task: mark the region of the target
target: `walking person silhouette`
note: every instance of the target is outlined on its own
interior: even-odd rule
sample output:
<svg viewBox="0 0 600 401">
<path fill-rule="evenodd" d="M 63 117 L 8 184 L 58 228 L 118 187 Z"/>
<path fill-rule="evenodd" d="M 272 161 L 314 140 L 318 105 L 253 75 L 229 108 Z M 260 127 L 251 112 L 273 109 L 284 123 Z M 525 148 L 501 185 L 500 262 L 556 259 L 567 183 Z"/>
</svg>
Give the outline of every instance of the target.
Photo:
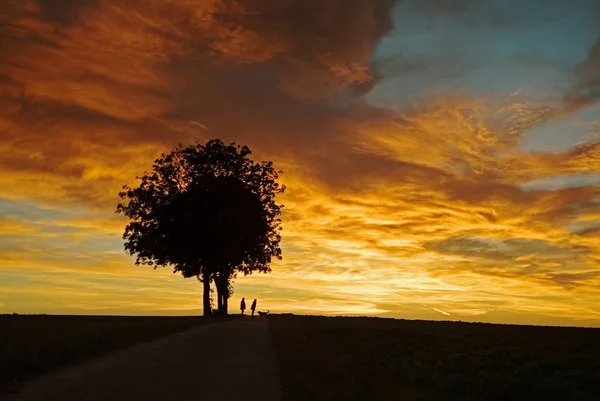
<svg viewBox="0 0 600 401">
<path fill-rule="evenodd" d="M 242 298 L 240 306 L 241 312 L 242 316 L 243 315 L 246 308 L 245 299 L 246 298 Z"/>
<path fill-rule="evenodd" d="M 254 316 L 255 311 L 256 307 L 257 301 L 255 298 L 251 305 L 251 309 L 250 307 L 252 314 L 251 312 L 251 316 Z"/>
</svg>

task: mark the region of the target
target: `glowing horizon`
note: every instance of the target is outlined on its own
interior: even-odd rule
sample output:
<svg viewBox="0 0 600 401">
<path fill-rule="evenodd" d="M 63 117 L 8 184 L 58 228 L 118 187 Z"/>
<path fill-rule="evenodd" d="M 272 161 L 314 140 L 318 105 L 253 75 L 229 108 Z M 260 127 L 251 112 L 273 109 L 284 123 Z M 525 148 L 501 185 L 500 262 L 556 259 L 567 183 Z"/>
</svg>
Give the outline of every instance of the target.
<svg viewBox="0 0 600 401">
<path fill-rule="evenodd" d="M 593 0 L 580 0 L 568 5 L 558 0 L 530 1 L 527 5 L 511 0 L 501 9 L 494 1 L 382 0 L 277 3 L 204 0 L 118 2 L 110 0 L 68 1 L 58 10 L 47 0 L 24 0 L 0 6 L 0 104 L 0 313 L 135 314 L 194 314 L 201 310 L 201 284 L 167 271 L 135 266 L 123 250 L 124 218 L 114 214 L 121 185 L 136 183 L 135 177 L 150 169 L 154 159 L 177 144 L 216 138 L 249 146 L 256 160 L 271 160 L 284 171 L 283 261 L 274 262 L 272 274 L 237 278 L 229 309 L 235 313 L 240 297 L 258 298 L 258 310 L 332 315 L 336 314 L 600 327 L 600 27 L 600 6 Z"/>
</svg>

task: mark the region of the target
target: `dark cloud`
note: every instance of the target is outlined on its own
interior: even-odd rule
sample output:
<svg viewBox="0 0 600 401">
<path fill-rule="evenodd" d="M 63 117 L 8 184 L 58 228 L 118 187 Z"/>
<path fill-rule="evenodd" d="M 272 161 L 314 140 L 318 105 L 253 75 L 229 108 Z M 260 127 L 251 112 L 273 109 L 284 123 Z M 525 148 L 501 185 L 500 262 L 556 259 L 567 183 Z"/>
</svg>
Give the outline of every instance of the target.
<svg viewBox="0 0 600 401">
<path fill-rule="evenodd" d="M 156 152 L 180 142 L 215 137 L 247 143 L 264 154 L 308 160 L 327 149 L 326 170 L 334 178 L 344 167 L 332 165 L 333 153 L 352 155 L 335 144 L 361 121 L 381 118 L 382 112 L 361 102 L 360 97 L 372 83 L 375 75 L 369 65 L 374 46 L 392 28 L 391 11 L 396 1 L 281 1 L 276 4 L 266 1 L 191 1 L 172 4 L 159 1 L 118 3 L 105 0 L 78 2 L 44 1 L 13 2 L 4 8 L 0 50 L 6 63 L 0 63 L 1 109 L 0 130 L 5 131 L 3 143 L 20 151 L 3 157 L 2 166 L 6 174 L 39 172 L 67 177 L 72 180 L 90 175 L 103 159 L 109 168 L 90 189 L 106 192 L 105 184 L 116 185 L 119 164 L 139 147 Z M 74 182 L 60 186 L 65 191 L 82 189 Z"/>
<path fill-rule="evenodd" d="M 570 289 L 580 286 L 585 285 L 587 281 L 591 280 L 600 276 L 600 272 L 596 271 L 591 272 L 581 273 L 573 273 L 575 274 L 567 273 L 553 274 L 549 275 L 552 280 L 565 288 Z"/>
<path fill-rule="evenodd" d="M 427 244 L 426 246 L 430 249 L 443 253 L 455 254 L 488 258 L 503 258 L 502 253 L 498 250 L 498 246 L 492 242 L 485 241 L 480 239 L 456 237 L 454 238 L 450 238 L 446 240 Z"/>
<path fill-rule="evenodd" d="M 405 2 L 409 8 L 421 12 L 431 14 L 445 14 L 464 13 L 471 6 L 475 3 L 475 0 L 409 0 Z"/>
<path fill-rule="evenodd" d="M 595 0 L 580 0 L 569 3 L 559 0 L 530 0 L 524 3 L 517 0 L 489 1 L 463 0 L 408 0 L 403 3 L 407 9 L 419 12 L 430 17 L 446 17 L 455 18 L 457 22 L 471 27 L 494 26 L 508 27 L 514 29 L 526 29 L 537 23 L 547 23 L 559 20 L 583 7 L 597 11 L 600 10 Z"/>
<path fill-rule="evenodd" d="M 590 227 L 579 231 L 575 231 L 576 235 L 577 235 L 585 237 L 595 237 L 600 236 L 600 227 Z"/>
<path fill-rule="evenodd" d="M 454 237 L 437 242 L 427 243 L 427 247 L 442 253 L 461 255 L 486 259 L 500 260 L 504 261 L 509 260 L 518 260 L 518 258 L 534 254 L 537 255 L 543 259 L 556 260 L 572 258 L 574 254 L 584 254 L 590 251 L 582 247 L 575 249 L 563 248 L 541 240 L 522 238 L 507 239 L 502 241 L 477 238 Z"/>
<path fill-rule="evenodd" d="M 566 95 L 564 99 L 567 111 L 577 110 L 594 103 L 600 99 L 600 40 L 590 50 L 587 59 L 583 62 L 577 65 L 573 70 L 573 74 L 576 80 L 575 88 Z"/>
<path fill-rule="evenodd" d="M 41 8 L 44 19 L 60 23 L 65 25 L 75 23 L 85 9 L 91 7 L 96 4 L 97 0 L 38 0 Z"/>
<path fill-rule="evenodd" d="M 374 78 L 369 68 L 369 61 L 375 45 L 392 27 L 391 11 L 396 1 L 390 0 L 370 0 L 334 1 L 322 2 L 317 0 L 299 1 L 284 0 L 276 3 L 265 1 L 236 2 L 232 1 L 216 2 L 211 13 L 210 30 L 203 32 L 204 40 L 194 39 L 196 55 L 217 55 L 217 59 L 233 61 L 242 64 L 269 63 L 276 78 L 277 88 L 288 94 L 307 99 L 323 98 L 330 99 L 337 91 L 349 85 L 363 86 Z M 249 53 L 255 46 L 251 41 L 257 41 L 270 49 L 259 55 Z M 250 70 L 246 79 L 253 79 L 253 70 Z"/>
</svg>

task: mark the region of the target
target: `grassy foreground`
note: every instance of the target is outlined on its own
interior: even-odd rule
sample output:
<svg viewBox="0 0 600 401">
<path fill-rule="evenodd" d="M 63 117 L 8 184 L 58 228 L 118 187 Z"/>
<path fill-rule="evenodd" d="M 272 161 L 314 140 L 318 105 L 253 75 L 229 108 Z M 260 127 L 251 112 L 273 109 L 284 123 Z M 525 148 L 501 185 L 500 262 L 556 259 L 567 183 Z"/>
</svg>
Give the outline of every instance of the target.
<svg viewBox="0 0 600 401">
<path fill-rule="evenodd" d="M 63 316 L 41 315 L 0 315 L 0 387 L 7 386 L 36 374 L 53 369 L 65 364 L 74 362 L 112 350 L 182 330 L 207 322 L 201 317 L 131 317 L 109 316 Z"/>
<path fill-rule="evenodd" d="M 477 400 L 541 400 L 545 401 L 594 400 L 600 398 L 600 329 L 586 329 L 417 321 L 370 318 L 335 318 L 285 315 L 276 315 L 268 317 L 277 350 L 285 401 L 308 400 L 448 400 L 472 401 Z"/>
</svg>

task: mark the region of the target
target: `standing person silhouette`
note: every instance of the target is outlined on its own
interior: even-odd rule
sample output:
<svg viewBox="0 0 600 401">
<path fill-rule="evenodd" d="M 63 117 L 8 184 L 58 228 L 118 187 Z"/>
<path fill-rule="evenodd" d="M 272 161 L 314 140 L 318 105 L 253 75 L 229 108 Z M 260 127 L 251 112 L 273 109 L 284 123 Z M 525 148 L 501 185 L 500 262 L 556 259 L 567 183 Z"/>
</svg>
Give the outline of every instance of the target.
<svg viewBox="0 0 600 401">
<path fill-rule="evenodd" d="M 246 298 L 242 298 L 240 306 L 241 312 L 242 316 L 243 315 L 246 308 L 245 299 Z"/>
<path fill-rule="evenodd" d="M 255 298 L 251 305 L 251 308 L 250 308 L 252 312 L 251 316 L 254 316 L 255 311 L 256 307 L 257 301 Z"/>
</svg>

